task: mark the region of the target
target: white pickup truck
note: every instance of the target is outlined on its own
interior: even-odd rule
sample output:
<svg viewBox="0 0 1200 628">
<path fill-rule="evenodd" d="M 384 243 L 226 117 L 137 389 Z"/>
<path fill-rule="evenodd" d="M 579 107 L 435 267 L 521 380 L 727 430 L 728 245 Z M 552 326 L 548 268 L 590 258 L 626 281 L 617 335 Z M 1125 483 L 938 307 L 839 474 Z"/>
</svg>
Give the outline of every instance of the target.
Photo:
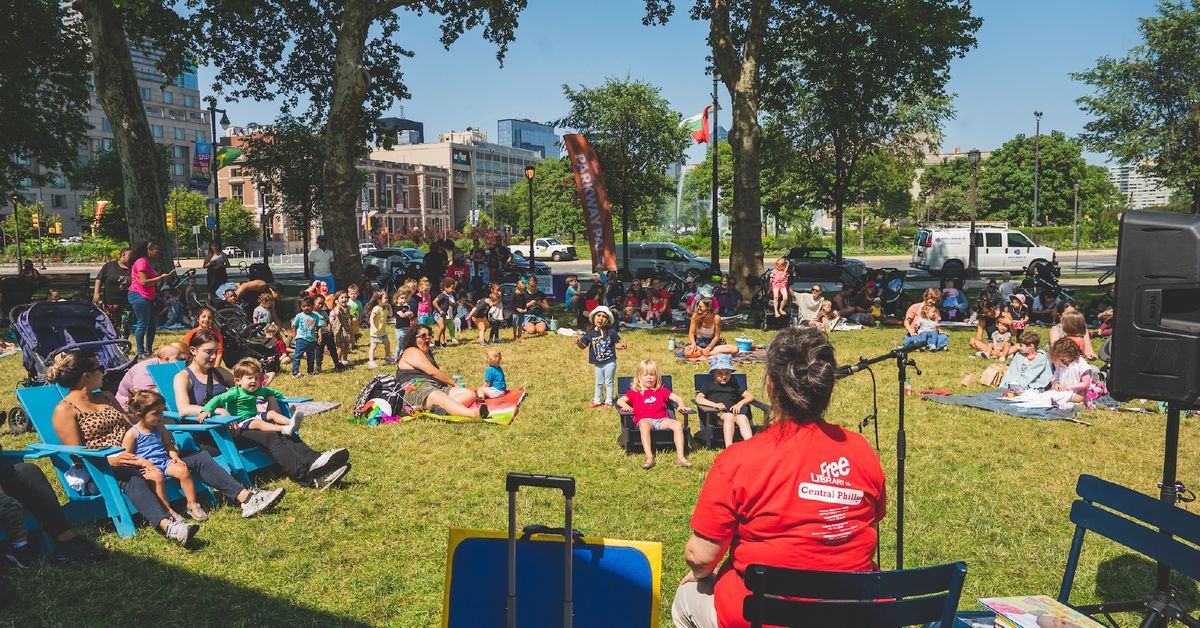
<svg viewBox="0 0 1200 628">
<path fill-rule="evenodd" d="M 536 238 L 533 247 L 533 259 L 548 259 L 555 261 L 572 260 L 576 258 L 576 250 L 573 245 L 565 244 L 553 238 Z M 511 250 L 527 257 L 530 256 L 530 245 L 524 244 L 509 245 Z"/>
</svg>

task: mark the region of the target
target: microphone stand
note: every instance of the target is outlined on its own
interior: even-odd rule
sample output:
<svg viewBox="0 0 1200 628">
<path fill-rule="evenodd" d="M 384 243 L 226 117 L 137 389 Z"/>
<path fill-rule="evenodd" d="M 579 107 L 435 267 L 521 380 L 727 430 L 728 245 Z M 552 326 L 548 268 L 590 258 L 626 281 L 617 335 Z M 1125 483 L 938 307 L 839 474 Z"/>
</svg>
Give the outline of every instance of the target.
<svg viewBox="0 0 1200 628">
<path fill-rule="evenodd" d="M 860 357 L 857 363 L 840 367 L 835 376 L 840 379 L 862 370 L 873 364 L 894 359 L 897 367 L 898 397 L 897 458 L 897 521 L 896 544 L 896 570 L 903 569 L 904 498 L 906 450 L 906 435 L 904 423 L 905 411 L 905 397 L 904 390 L 907 378 L 907 367 L 912 366 L 920 376 L 921 372 L 909 355 L 912 352 L 925 348 L 927 342 L 918 342 L 894 350 L 886 354 L 869 359 Z"/>
</svg>

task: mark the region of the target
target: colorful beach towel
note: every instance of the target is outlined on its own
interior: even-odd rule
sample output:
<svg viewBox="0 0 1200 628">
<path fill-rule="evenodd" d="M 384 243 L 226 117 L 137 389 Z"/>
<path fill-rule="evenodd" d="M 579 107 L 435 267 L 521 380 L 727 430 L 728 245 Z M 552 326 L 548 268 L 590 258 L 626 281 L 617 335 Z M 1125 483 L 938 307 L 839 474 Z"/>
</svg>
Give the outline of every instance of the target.
<svg viewBox="0 0 1200 628">
<path fill-rule="evenodd" d="M 503 396 L 485 401 L 489 411 L 489 416 L 485 418 L 452 415 L 436 413 L 432 411 L 422 411 L 416 412 L 411 415 L 400 418 L 400 422 L 407 422 L 420 418 L 432 419 L 455 423 L 489 423 L 499 425 L 510 425 L 516 417 L 520 405 L 527 393 L 524 388 L 509 391 Z M 475 402 L 467 406 L 472 408 L 480 404 Z"/>
</svg>

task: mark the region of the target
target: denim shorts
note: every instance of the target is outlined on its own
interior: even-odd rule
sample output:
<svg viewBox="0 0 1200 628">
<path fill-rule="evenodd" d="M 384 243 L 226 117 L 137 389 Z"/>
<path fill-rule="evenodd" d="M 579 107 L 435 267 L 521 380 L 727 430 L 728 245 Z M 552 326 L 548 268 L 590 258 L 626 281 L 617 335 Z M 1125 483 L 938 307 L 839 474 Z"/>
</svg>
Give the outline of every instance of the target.
<svg viewBox="0 0 1200 628">
<path fill-rule="evenodd" d="M 660 418 L 656 419 L 642 419 L 642 421 L 647 421 L 651 423 L 653 430 L 660 430 L 664 429 L 663 424 L 666 421 L 671 419 L 668 418 Z"/>
</svg>

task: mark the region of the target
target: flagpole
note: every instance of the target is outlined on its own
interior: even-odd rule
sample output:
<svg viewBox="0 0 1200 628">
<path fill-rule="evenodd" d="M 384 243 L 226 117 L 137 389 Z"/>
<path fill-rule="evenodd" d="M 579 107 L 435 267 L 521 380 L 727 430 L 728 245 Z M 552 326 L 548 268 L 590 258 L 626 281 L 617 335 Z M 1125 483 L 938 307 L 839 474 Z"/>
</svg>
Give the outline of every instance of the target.
<svg viewBox="0 0 1200 628">
<path fill-rule="evenodd" d="M 718 121 L 718 77 L 716 64 L 714 59 L 713 69 L 712 116 L 712 125 L 709 137 L 709 142 L 712 153 L 712 195 L 710 248 L 711 254 L 711 262 L 720 267 L 720 235 L 718 215 L 718 165 L 719 153 L 718 146 L 719 142 Z"/>
</svg>

